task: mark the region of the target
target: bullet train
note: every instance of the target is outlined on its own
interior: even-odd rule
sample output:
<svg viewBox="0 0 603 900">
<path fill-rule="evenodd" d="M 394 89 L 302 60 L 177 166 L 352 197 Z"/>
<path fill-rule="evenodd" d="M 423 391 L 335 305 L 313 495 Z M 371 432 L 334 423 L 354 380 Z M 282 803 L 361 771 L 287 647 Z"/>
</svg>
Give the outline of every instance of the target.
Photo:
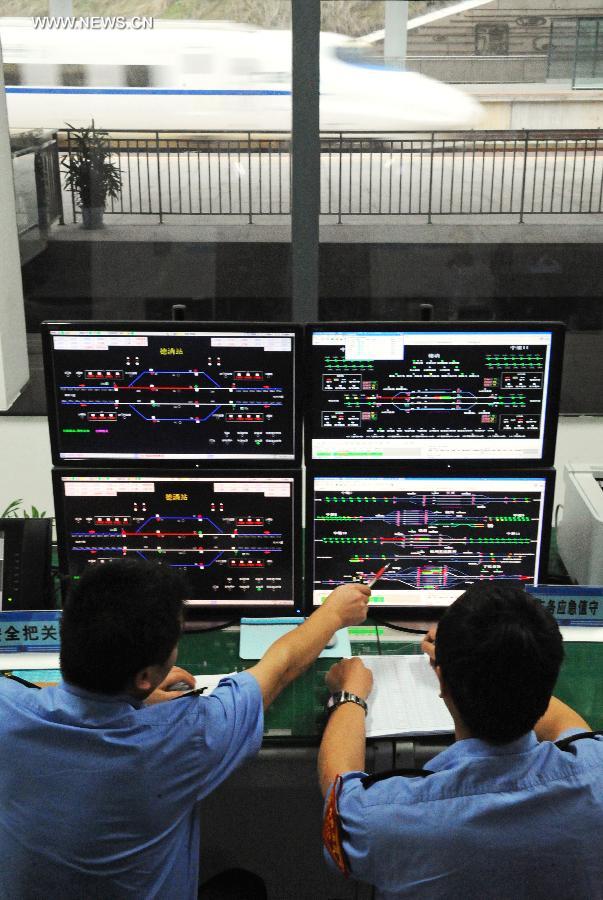
<svg viewBox="0 0 603 900">
<path fill-rule="evenodd" d="M 33 18 L 1 18 L 0 31 L 10 129 L 84 126 L 93 119 L 97 127 L 110 129 L 211 130 L 289 130 L 291 121 L 291 32 L 220 22 L 155 20 L 153 28 L 97 29 L 35 28 Z M 388 67 L 378 61 L 371 46 L 335 33 L 322 33 L 320 53 L 321 130 L 413 130 L 469 128 L 479 123 L 480 105 L 459 90 L 414 73 Z"/>
</svg>

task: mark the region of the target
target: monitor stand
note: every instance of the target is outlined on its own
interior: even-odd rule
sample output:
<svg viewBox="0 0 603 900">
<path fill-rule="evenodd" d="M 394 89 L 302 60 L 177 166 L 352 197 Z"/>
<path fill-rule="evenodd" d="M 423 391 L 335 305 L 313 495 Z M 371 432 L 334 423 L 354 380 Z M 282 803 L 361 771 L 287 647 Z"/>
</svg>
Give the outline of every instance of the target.
<svg viewBox="0 0 603 900">
<path fill-rule="evenodd" d="M 214 631 L 222 629 L 230 625 L 238 624 L 239 620 L 237 616 L 235 619 L 229 618 L 190 618 L 185 613 L 185 619 L 183 629 L 183 633 L 192 633 L 190 632 L 201 633 L 207 631 Z"/>
</svg>

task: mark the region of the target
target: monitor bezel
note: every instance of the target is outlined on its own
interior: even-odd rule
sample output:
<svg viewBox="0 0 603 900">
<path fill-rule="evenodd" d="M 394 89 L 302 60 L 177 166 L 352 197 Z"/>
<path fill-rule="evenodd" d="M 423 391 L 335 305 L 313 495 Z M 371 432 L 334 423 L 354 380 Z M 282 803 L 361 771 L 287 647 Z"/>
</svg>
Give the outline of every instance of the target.
<svg viewBox="0 0 603 900">
<path fill-rule="evenodd" d="M 41 326 L 43 360 L 45 375 L 45 387 L 52 462 L 56 466 L 74 468 L 96 469 L 133 467 L 142 468 L 164 465 L 173 468 L 188 468 L 201 471 L 207 468 L 239 468 L 243 466 L 266 469 L 298 467 L 302 462 L 302 440 L 303 394 L 301 374 L 301 362 L 305 347 L 302 326 L 288 323 L 242 322 L 215 322 L 156 320 L 149 321 L 139 320 L 47 320 Z M 294 452 L 290 459 L 260 459 L 242 456 L 230 459 L 218 456 L 187 459 L 176 457 L 150 459 L 120 458 L 95 458 L 67 459 L 60 457 L 60 445 L 58 397 L 54 389 L 56 383 L 51 331 L 56 329 L 115 331 L 122 330 L 169 331 L 242 332 L 293 333 L 295 350 L 293 373 L 294 402 L 292 411 Z"/>
<path fill-rule="evenodd" d="M 509 468 L 492 471 L 474 467 L 472 471 L 452 472 L 442 470 L 438 472 L 424 471 L 418 472 L 416 468 L 400 467 L 395 471 L 370 472 L 356 462 L 352 468 L 339 473 L 319 467 L 307 467 L 305 483 L 305 592 L 306 615 L 320 607 L 313 606 L 314 572 L 314 479 L 322 477 L 365 478 L 399 477 L 460 478 L 517 478 L 541 479 L 545 481 L 539 562 L 535 585 L 546 584 L 550 550 L 554 494 L 556 475 L 555 469 L 540 469 L 534 468 L 518 470 Z M 369 606 L 368 611 L 369 618 L 391 620 L 436 619 L 449 607 L 449 603 L 428 606 L 418 602 L 414 605 Z"/>
<path fill-rule="evenodd" d="M 218 478 L 237 478 L 250 479 L 283 478 L 292 479 L 293 489 L 292 520 L 292 601 L 289 605 L 247 607 L 242 603 L 219 604 L 210 606 L 185 604 L 185 618 L 187 622 L 198 620 L 232 619 L 247 616 L 253 618 L 268 618 L 284 616 L 301 616 L 305 607 L 303 600 L 303 556 L 301 542 L 298 538 L 297 529 L 302 523 L 302 478 L 300 469 L 245 470 L 215 469 L 200 471 L 147 468 L 143 471 L 132 468 L 83 469 L 74 467 L 57 467 L 52 469 L 52 476 L 59 569 L 64 599 L 72 577 L 68 564 L 69 558 L 66 537 L 67 532 L 62 481 L 63 477 L 98 478 L 130 477 L 207 479 Z"/>
<path fill-rule="evenodd" d="M 345 467 L 346 471 L 357 463 L 370 466 L 377 466 L 384 471 L 397 471 L 399 467 L 411 465 L 422 472 L 434 474 L 442 470 L 451 474 L 457 471 L 468 471 L 477 466 L 486 470 L 548 468 L 554 464 L 560 398 L 565 332 L 565 325 L 561 322 L 500 322 L 479 321 L 465 322 L 430 321 L 394 322 L 390 321 L 361 323 L 339 322 L 316 322 L 307 324 L 305 335 L 305 356 L 311 368 L 313 357 L 312 337 L 315 332 L 332 330 L 352 333 L 364 331 L 405 332 L 435 332 L 439 331 L 458 332 L 551 332 L 551 340 L 547 400 L 545 410 L 545 426 L 541 456 L 533 459 L 519 458 L 484 458 L 478 455 L 474 458 L 454 459 L 428 459 L 418 458 L 347 460 L 343 458 L 325 460 L 312 457 L 312 412 L 317 402 L 314 396 L 314 381 L 312 377 L 306 379 L 304 395 L 304 444 L 306 466 L 323 469 L 331 472 Z"/>
</svg>

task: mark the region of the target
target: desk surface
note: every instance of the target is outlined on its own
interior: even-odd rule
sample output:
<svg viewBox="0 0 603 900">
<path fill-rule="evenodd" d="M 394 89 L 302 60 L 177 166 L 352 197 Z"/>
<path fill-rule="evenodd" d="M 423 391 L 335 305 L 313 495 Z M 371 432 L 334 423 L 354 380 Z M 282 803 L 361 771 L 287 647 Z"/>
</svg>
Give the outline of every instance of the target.
<svg viewBox="0 0 603 900">
<path fill-rule="evenodd" d="M 334 660 L 320 659 L 305 674 L 287 688 L 266 714 L 265 737 L 270 742 L 318 743 L 324 724 L 324 705 L 327 695 L 323 677 Z M 593 729 L 603 729 L 603 644 L 569 643 L 564 646 L 566 655 L 555 694 L 583 715 Z M 238 628 L 224 631 L 185 634 L 181 640 L 178 664 L 195 674 L 208 674 L 243 670 L 253 665 L 253 661 L 241 660 L 238 653 L 239 641 Z M 404 641 L 402 634 L 380 627 L 380 643 L 375 640 L 375 627 L 368 625 L 358 629 L 352 629 L 352 655 L 393 654 L 420 653 L 419 642 Z"/>
</svg>

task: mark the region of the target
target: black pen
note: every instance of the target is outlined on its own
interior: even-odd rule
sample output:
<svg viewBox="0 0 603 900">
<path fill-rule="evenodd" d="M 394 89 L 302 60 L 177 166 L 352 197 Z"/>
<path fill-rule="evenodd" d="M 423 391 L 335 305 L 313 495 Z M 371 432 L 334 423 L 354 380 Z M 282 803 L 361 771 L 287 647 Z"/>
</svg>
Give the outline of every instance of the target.
<svg viewBox="0 0 603 900">
<path fill-rule="evenodd" d="M 29 688 L 41 689 L 39 685 L 28 681 L 20 677 L 15 675 L 9 671 L 1 671 L 0 675 L 4 677 L 15 681 Z"/>
<path fill-rule="evenodd" d="M 181 694 L 177 697 L 171 699 L 181 699 L 187 697 L 201 695 L 207 690 L 206 686 L 200 688 L 186 692 Z"/>
</svg>

